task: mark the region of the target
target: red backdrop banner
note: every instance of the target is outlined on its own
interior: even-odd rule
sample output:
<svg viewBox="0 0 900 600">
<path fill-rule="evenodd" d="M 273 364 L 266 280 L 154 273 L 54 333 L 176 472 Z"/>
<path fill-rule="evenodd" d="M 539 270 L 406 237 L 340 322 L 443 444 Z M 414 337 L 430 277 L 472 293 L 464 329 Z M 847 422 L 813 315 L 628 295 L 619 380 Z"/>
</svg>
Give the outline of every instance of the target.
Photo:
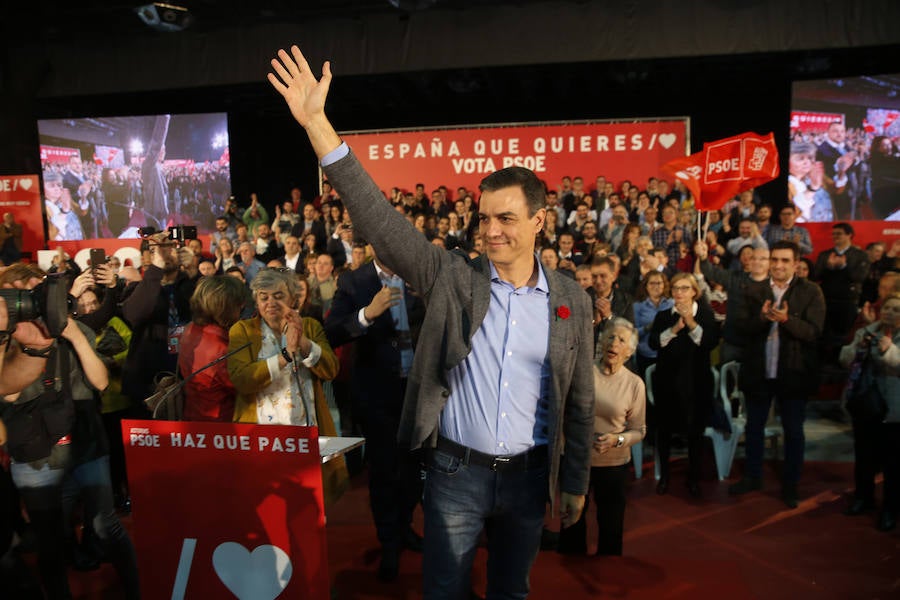
<svg viewBox="0 0 900 600">
<path fill-rule="evenodd" d="M 498 169 L 516 165 L 532 169 L 552 189 L 556 189 L 563 175 L 584 177 L 586 189 L 592 189 L 596 176 L 603 175 L 617 184 L 627 178 L 644 188 L 649 177 L 662 175 L 660 167 L 668 161 L 688 153 L 687 119 L 662 119 L 647 121 L 504 125 L 406 131 L 380 131 L 342 134 L 343 139 L 351 146 L 363 165 L 384 192 L 396 187 L 411 192 L 417 183 L 424 183 L 427 193 L 444 184 L 453 193 L 462 186 L 474 191 L 485 176 Z"/>
<path fill-rule="evenodd" d="M 134 537 L 141 577 L 142 595 L 146 598 L 229 598 L 250 599 L 278 597 L 328 600 L 329 591 L 320 458 L 317 428 L 239 424 L 125 420 L 122 425 L 134 519 Z"/>
<path fill-rule="evenodd" d="M 23 234 L 23 251 L 35 254 L 37 250 L 44 248 L 45 238 L 41 202 L 39 177 L 35 175 L 13 175 L 9 176 L 0 176 L 0 213 L 11 212 L 16 222 L 22 224 Z"/>
</svg>

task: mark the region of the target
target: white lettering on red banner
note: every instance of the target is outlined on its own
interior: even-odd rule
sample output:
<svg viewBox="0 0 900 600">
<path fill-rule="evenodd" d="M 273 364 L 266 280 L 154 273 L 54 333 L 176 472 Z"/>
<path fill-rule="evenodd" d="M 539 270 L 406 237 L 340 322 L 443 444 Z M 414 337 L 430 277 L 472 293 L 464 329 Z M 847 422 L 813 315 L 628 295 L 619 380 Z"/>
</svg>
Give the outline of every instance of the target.
<svg viewBox="0 0 900 600">
<path fill-rule="evenodd" d="M 535 171 L 551 188 L 564 176 L 582 176 L 589 186 L 599 174 L 617 182 L 627 179 L 645 182 L 650 176 L 660 177 L 660 166 L 672 158 L 684 156 L 687 148 L 687 132 L 685 119 L 642 122 L 490 126 L 454 129 L 352 133 L 342 134 L 343 139 L 355 150 L 364 166 L 383 190 L 395 187 L 410 191 L 420 182 L 433 189 L 443 184 L 454 190 L 461 186 L 474 190 L 484 176 L 502 168 L 520 166 Z"/>
</svg>

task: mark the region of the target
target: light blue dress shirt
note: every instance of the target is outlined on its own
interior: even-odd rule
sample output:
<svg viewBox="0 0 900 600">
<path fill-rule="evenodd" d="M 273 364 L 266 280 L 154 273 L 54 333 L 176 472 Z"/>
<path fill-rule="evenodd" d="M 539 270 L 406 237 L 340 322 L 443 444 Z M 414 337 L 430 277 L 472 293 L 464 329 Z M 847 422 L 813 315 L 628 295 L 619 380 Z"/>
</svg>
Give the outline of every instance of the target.
<svg viewBox="0 0 900 600">
<path fill-rule="evenodd" d="M 460 444 L 490 455 L 512 455 L 527 451 L 534 446 L 548 443 L 547 425 L 548 421 L 550 375 L 549 356 L 549 290 L 543 268 L 538 266 L 538 281 L 534 287 L 523 286 L 517 289 L 501 279 L 491 263 L 491 297 L 487 314 L 472 340 L 472 351 L 461 363 L 447 374 L 451 393 L 441 415 L 440 434 Z"/>
</svg>

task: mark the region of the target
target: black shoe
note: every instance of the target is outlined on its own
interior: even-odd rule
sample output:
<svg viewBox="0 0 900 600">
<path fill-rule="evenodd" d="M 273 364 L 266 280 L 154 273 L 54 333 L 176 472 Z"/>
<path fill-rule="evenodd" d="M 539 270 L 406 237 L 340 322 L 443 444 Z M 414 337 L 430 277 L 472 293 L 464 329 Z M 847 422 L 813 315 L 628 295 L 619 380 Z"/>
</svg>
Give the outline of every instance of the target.
<svg viewBox="0 0 900 600">
<path fill-rule="evenodd" d="M 540 546 L 540 551 L 553 551 L 558 549 L 560 536 L 560 532 L 553 531 L 545 527 L 543 527 Z"/>
<path fill-rule="evenodd" d="M 396 580 L 399 574 L 399 551 L 382 548 L 381 560 L 377 572 L 377 577 L 380 581 L 389 582 Z"/>
<path fill-rule="evenodd" d="M 661 476 L 657 484 L 656 489 L 656 494 L 663 495 L 667 493 L 669 485 L 669 480 L 668 476 Z"/>
<path fill-rule="evenodd" d="M 886 510 L 882 510 L 876 526 L 879 531 L 888 532 L 896 528 L 896 516 L 893 512 Z"/>
<path fill-rule="evenodd" d="M 849 516 L 855 516 L 863 514 L 874 509 L 875 507 L 873 500 L 865 500 L 856 498 L 843 512 L 843 514 Z"/>
<path fill-rule="evenodd" d="M 698 482 L 691 480 L 687 480 L 687 488 L 690 496 L 694 498 L 699 498 L 702 494 L 700 486 Z"/>
<path fill-rule="evenodd" d="M 795 484 L 785 484 L 782 488 L 781 496 L 783 501 L 788 508 L 793 509 L 798 508 L 798 497 Z"/>
<path fill-rule="evenodd" d="M 742 495 L 754 491 L 762 490 L 762 482 L 761 478 L 745 477 L 728 487 L 728 493 L 733 496 Z"/>
<path fill-rule="evenodd" d="M 403 547 L 413 552 L 422 553 L 423 549 L 423 538 L 411 528 L 408 527 L 403 537 Z"/>
</svg>

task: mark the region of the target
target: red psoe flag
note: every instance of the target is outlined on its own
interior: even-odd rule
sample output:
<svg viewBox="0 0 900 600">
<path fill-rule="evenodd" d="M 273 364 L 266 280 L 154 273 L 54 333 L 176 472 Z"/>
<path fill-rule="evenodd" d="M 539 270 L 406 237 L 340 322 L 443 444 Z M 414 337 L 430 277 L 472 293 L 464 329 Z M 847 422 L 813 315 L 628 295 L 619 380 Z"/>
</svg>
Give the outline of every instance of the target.
<svg viewBox="0 0 900 600">
<path fill-rule="evenodd" d="M 722 207 L 728 200 L 741 192 L 775 179 L 779 175 L 778 153 L 772 132 L 764 136 L 751 132 L 704 144 L 703 151 L 670 161 L 662 167 L 663 172 L 682 181 L 691 192 L 698 210 L 716 210 Z"/>
</svg>

